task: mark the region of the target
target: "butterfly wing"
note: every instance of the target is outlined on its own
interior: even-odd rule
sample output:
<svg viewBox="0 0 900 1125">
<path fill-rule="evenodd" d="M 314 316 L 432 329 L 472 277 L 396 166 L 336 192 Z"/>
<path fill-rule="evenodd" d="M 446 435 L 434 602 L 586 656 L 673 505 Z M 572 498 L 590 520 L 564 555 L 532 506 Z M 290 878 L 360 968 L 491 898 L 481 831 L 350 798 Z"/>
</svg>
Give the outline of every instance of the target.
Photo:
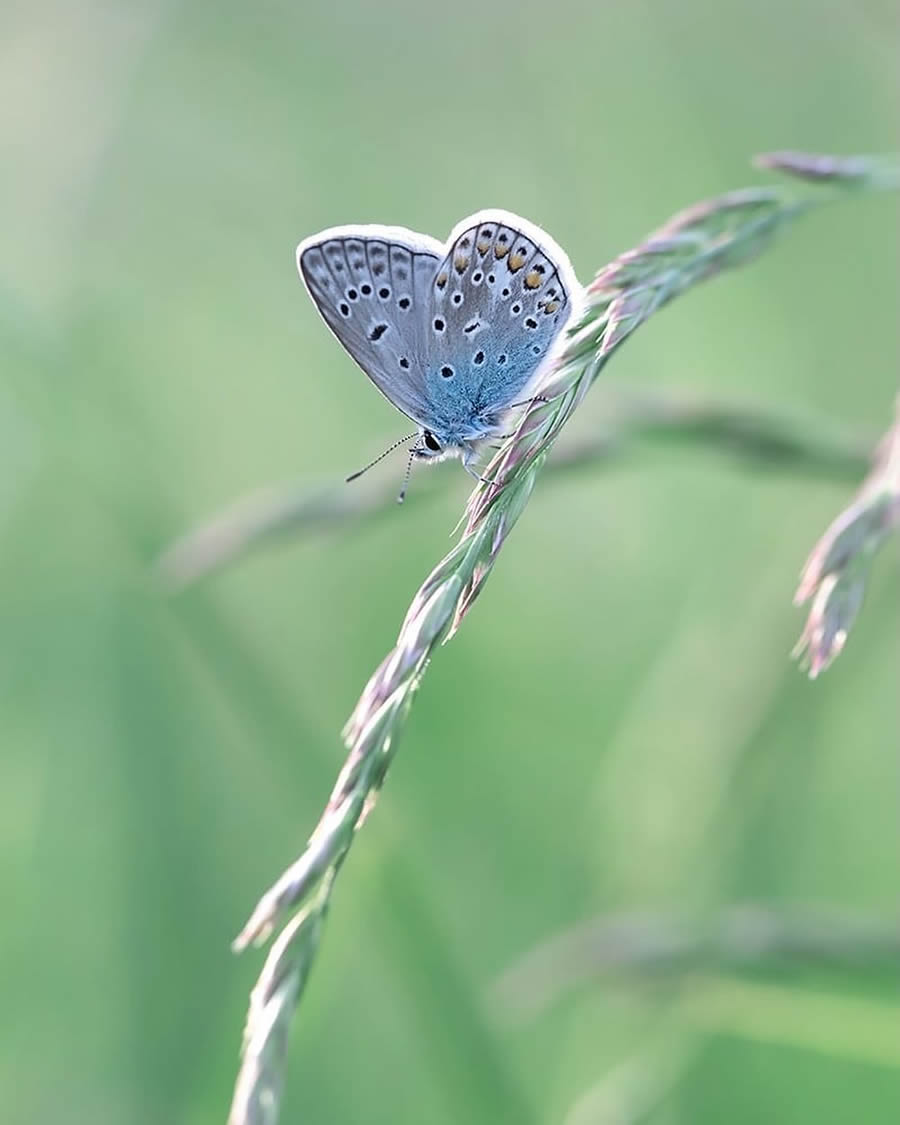
<svg viewBox="0 0 900 1125">
<path fill-rule="evenodd" d="M 425 376 L 428 342 L 425 335 L 426 315 L 435 269 L 445 248 L 435 240 L 402 228 L 374 226 L 345 226 L 326 230 L 301 242 L 297 249 L 297 267 L 310 295 L 328 327 L 390 403 L 421 425 L 428 425 L 429 409 Z"/>
<path fill-rule="evenodd" d="M 460 436 L 477 437 L 484 429 L 477 419 L 498 413 L 524 396 L 537 381 L 556 341 L 574 315 L 580 289 L 567 256 L 547 234 L 518 216 L 497 210 L 479 212 L 458 224 L 449 238 L 449 248 L 434 273 L 429 295 L 430 307 L 423 327 L 429 343 L 425 390 L 434 413 L 440 415 L 447 431 L 456 433 L 471 423 L 471 431 Z"/>
</svg>

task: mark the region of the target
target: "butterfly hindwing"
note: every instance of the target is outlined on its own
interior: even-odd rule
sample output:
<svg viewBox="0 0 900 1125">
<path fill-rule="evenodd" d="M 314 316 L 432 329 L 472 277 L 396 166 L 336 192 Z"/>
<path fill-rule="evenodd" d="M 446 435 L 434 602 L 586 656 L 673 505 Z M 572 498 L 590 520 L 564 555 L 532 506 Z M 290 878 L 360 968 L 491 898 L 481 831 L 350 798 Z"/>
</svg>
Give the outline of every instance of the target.
<svg viewBox="0 0 900 1125">
<path fill-rule="evenodd" d="M 297 266 L 313 301 L 333 333 L 376 386 L 397 408 L 424 426 L 429 412 L 425 376 L 428 343 L 423 330 L 425 308 L 429 299 L 431 282 L 443 248 L 436 241 L 400 228 L 362 226 L 333 228 L 301 243 L 297 250 Z"/>
<path fill-rule="evenodd" d="M 430 334 L 429 367 L 426 377 L 428 398 L 447 416 L 448 425 L 455 425 L 461 410 L 473 418 L 502 410 L 523 396 L 568 320 L 571 312 L 571 266 L 557 246 L 545 250 L 540 243 L 552 241 L 523 220 L 503 212 L 483 212 L 460 224 L 434 276 L 426 335 Z"/>
</svg>

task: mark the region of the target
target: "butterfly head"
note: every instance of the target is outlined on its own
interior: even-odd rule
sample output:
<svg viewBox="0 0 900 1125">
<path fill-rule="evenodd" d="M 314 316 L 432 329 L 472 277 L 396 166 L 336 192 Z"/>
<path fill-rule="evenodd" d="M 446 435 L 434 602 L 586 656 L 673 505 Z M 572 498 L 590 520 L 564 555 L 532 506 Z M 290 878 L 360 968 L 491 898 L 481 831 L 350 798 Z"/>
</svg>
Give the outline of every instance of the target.
<svg viewBox="0 0 900 1125">
<path fill-rule="evenodd" d="M 461 457 L 465 460 L 472 452 L 471 443 L 467 441 L 456 442 L 440 437 L 432 430 L 425 427 L 420 427 L 414 444 L 411 448 L 411 452 L 416 460 L 436 462 L 457 456 Z"/>
<path fill-rule="evenodd" d="M 417 458 L 422 460 L 441 459 L 447 456 L 450 452 L 431 430 L 423 427 L 419 430 L 413 451 Z"/>
<path fill-rule="evenodd" d="M 401 501 L 408 483 L 409 470 L 414 460 L 434 462 L 454 457 L 459 457 L 466 472 L 478 481 L 486 481 L 475 466 L 486 434 L 482 433 L 470 439 L 463 439 L 453 442 L 443 441 L 432 431 L 422 427 L 417 436 L 417 441 L 411 448 Z"/>
</svg>

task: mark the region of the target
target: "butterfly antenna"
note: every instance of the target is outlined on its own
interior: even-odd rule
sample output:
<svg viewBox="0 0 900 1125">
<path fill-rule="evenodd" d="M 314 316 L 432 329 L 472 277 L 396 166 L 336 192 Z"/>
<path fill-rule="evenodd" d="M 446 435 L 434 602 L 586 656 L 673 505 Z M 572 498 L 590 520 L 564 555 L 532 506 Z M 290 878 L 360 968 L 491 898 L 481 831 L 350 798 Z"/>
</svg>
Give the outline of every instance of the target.
<svg viewBox="0 0 900 1125">
<path fill-rule="evenodd" d="M 402 504 L 405 498 L 410 477 L 412 464 L 415 458 L 415 450 L 411 448 L 408 460 L 401 490 L 397 498 L 397 503 Z"/>
<path fill-rule="evenodd" d="M 370 469 L 377 464 L 405 442 L 415 437 L 417 433 L 413 433 L 402 437 L 389 446 L 389 447 L 365 466 L 359 470 L 346 477 L 347 484 L 357 479 Z"/>
</svg>

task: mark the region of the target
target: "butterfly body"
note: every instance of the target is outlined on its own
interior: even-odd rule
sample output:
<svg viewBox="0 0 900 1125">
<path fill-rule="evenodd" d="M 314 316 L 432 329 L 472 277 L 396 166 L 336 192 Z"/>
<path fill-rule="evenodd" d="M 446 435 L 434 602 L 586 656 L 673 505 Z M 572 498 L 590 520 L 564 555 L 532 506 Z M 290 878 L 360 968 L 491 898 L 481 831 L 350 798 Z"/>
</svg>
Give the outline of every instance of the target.
<svg viewBox="0 0 900 1125">
<path fill-rule="evenodd" d="M 334 227 L 301 242 L 297 250 L 298 270 L 318 310 L 346 350 L 393 405 L 416 422 L 419 428 L 412 455 L 425 460 L 460 454 L 467 468 L 482 441 L 502 432 L 505 411 L 531 394 L 554 359 L 554 349 L 579 307 L 581 291 L 565 253 L 542 231 L 510 212 L 481 211 L 457 224 L 445 245 L 404 228 L 373 226 Z"/>
</svg>

